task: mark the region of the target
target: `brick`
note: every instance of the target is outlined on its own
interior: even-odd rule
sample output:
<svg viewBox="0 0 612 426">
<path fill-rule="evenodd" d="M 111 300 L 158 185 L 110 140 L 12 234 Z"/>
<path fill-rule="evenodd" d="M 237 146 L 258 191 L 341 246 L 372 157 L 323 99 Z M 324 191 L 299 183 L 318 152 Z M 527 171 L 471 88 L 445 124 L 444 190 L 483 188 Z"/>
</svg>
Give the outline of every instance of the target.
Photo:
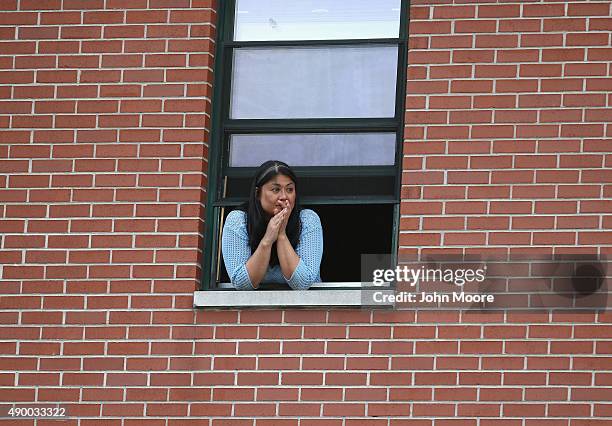
<svg viewBox="0 0 612 426">
<path fill-rule="evenodd" d="M 589 19 L 589 31 L 601 30 L 605 30 L 604 31 L 608 29 L 611 21 L 612 21 L 612 18 L 598 18 L 592 17 L 590 18 Z"/>
<path fill-rule="evenodd" d="M 475 78 L 488 78 L 501 77 L 512 78 L 517 76 L 517 65 L 477 65 L 475 71 Z"/>
<path fill-rule="evenodd" d="M 133 416 L 131 417 L 140 416 L 144 416 L 144 404 L 138 404 L 134 403 L 128 404 L 111 404 L 107 403 L 103 405 L 102 412 L 102 416 Z"/>
<path fill-rule="evenodd" d="M 610 5 L 606 2 L 598 2 L 596 3 L 586 4 L 572 3 L 568 4 L 568 16 L 610 16 Z"/>
<path fill-rule="evenodd" d="M 100 97 L 137 97 L 141 95 L 141 85 L 123 85 L 119 84 L 117 85 L 105 85 L 100 87 Z"/>
<path fill-rule="evenodd" d="M 34 54 L 36 49 L 36 42 L 26 41 L 17 41 L 13 42 L 3 42 L 2 45 L 4 54 Z"/>
<path fill-rule="evenodd" d="M 609 46 L 609 34 L 605 33 L 568 33 L 566 36 L 566 46 Z"/>
<path fill-rule="evenodd" d="M 78 9 L 76 10 L 85 9 L 98 9 L 103 8 L 104 2 L 101 0 L 90 0 L 85 2 L 77 0 L 64 0 L 63 4 L 63 8 L 68 10 L 73 9 Z"/>
<path fill-rule="evenodd" d="M 471 130 L 471 137 L 478 139 L 488 139 L 493 137 L 510 138 L 514 136 L 514 130 L 513 126 L 501 125 L 474 125 Z"/>
<path fill-rule="evenodd" d="M 493 89 L 493 82 L 488 80 L 452 80 L 451 83 L 451 93 L 491 93 Z"/>
<path fill-rule="evenodd" d="M 523 232 L 522 233 L 516 232 L 498 232 L 492 233 L 489 237 L 489 244 L 500 245 L 523 245 L 531 243 L 531 237 L 529 233 Z"/>
<path fill-rule="evenodd" d="M 120 115 L 102 115 L 98 116 L 99 127 L 109 127 L 113 128 L 130 127 L 138 127 L 140 119 L 138 115 L 132 115 L 122 114 Z"/>
<path fill-rule="evenodd" d="M 122 129 L 119 133 L 119 140 L 122 142 L 155 142 L 160 140 L 160 130 L 146 129 Z"/>
<path fill-rule="evenodd" d="M 124 22 L 124 16 L 123 12 L 117 11 L 83 11 L 83 24 L 115 24 Z"/>
<path fill-rule="evenodd" d="M 566 48 L 564 49 L 544 49 L 542 52 L 542 60 L 545 62 L 573 61 L 582 61 L 584 58 L 584 49 L 577 48 L 571 49 Z"/>
<path fill-rule="evenodd" d="M 604 128 L 603 124 L 577 124 L 565 125 L 565 124 L 561 126 L 561 137 L 594 137 L 603 136 L 604 132 Z"/>
<path fill-rule="evenodd" d="M 520 17 L 520 5 L 499 5 L 478 5 L 478 11 L 477 18 L 493 18 L 516 17 Z"/>
<path fill-rule="evenodd" d="M 103 374 L 81 373 L 64 373 L 62 380 L 62 385 L 67 386 L 73 385 L 80 386 L 103 386 L 104 376 Z"/>
<path fill-rule="evenodd" d="M 163 10 L 151 10 L 145 11 L 139 10 L 141 11 L 126 11 L 126 18 L 127 22 L 131 24 L 138 23 L 162 23 L 167 22 L 168 16 L 168 12 Z"/>
<path fill-rule="evenodd" d="M 607 401 L 610 393 L 608 389 L 602 390 L 602 392 L 598 393 L 598 389 L 592 388 L 572 388 L 572 401 Z"/>
<path fill-rule="evenodd" d="M 408 81 L 407 86 L 407 92 L 413 94 L 419 94 L 444 93 L 448 93 L 449 84 L 445 81 Z"/>
<path fill-rule="evenodd" d="M 438 6 L 433 9 L 433 18 L 436 19 L 467 18 L 471 18 L 475 17 L 475 6 Z"/>
<path fill-rule="evenodd" d="M 518 35 L 476 35 L 475 46 L 477 48 L 514 48 L 518 47 L 518 43 L 519 39 Z"/>
<path fill-rule="evenodd" d="M 454 29 L 455 33 L 491 33 L 496 32 L 496 20 L 491 20 L 480 19 L 476 20 L 454 20 Z"/>
<path fill-rule="evenodd" d="M 161 52 L 166 52 L 165 44 L 165 40 L 126 40 L 124 43 L 124 52 L 129 53 Z"/>
<path fill-rule="evenodd" d="M 148 160 L 124 160 L 120 159 L 118 162 L 118 171 L 125 172 L 154 172 L 159 171 L 159 160 L 154 159 Z"/>
<path fill-rule="evenodd" d="M 121 102 L 121 112 L 133 112 L 137 113 L 146 112 L 161 112 L 162 106 L 162 102 L 159 100 L 125 100 Z"/>
<path fill-rule="evenodd" d="M 188 33 L 188 25 L 183 25 L 174 24 L 172 25 L 147 25 L 147 36 L 150 38 L 183 38 L 187 37 Z"/>
<path fill-rule="evenodd" d="M 170 12 L 170 22 L 187 22 L 196 23 L 209 22 L 213 22 L 213 14 L 212 10 L 188 11 L 175 10 Z"/>
<path fill-rule="evenodd" d="M 467 35 L 451 35 L 447 36 L 443 35 L 433 35 L 430 37 L 431 41 L 431 48 L 441 49 L 448 48 L 468 48 L 472 47 L 473 41 L 471 36 Z M 409 40 L 413 40 L 416 38 L 411 36 Z M 423 48 L 427 48 L 426 44 Z"/>
<path fill-rule="evenodd" d="M 451 111 L 449 116 L 451 124 L 461 123 L 465 124 L 470 123 L 491 123 L 492 119 L 492 111 Z"/>
<path fill-rule="evenodd" d="M 118 68 L 141 67 L 143 63 L 143 55 L 135 54 L 130 55 L 126 54 L 119 54 L 115 55 L 102 55 L 102 59 L 101 66 L 104 68 Z M 121 48 L 121 41 L 117 41 L 115 42 L 99 42 L 105 44 L 98 44 L 92 45 L 98 52 L 109 53 L 117 52 L 117 50 L 114 46 L 118 43 L 120 52 Z M 120 80 L 112 80 L 117 82 Z"/>
<path fill-rule="evenodd" d="M 565 16 L 564 5 L 558 4 L 527 4 L 523 6 L 523 16 L 533 16 L 537 17 L 554 16 Z"/>
<path fill-rule="evenodd" d="M 191 378 L 189 373 L 167 373 L 151 373 L 149 376 L 149 380 L 152 386 L 185 386 L 190 384 Z"/>
<path fill-rule="evenodd" d="M 60 38 L 65 39 L 93 39 L 100 38 L 102 33 L 102 27 L 96 26 L 65 26 L 61 28 Z"/>
</svg>

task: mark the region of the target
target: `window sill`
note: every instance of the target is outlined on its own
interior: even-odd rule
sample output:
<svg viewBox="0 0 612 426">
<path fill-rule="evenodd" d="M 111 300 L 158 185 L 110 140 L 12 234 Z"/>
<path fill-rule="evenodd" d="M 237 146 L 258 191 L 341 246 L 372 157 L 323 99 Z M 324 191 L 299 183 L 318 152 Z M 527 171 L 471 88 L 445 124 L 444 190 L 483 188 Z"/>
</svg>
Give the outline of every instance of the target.
<svg viewBox="0 0 612 426">
<path fill-rule="evenodd" d="M 194 308 L 201 308 L 207 307 L 220 309 L 249 308 L 271 308 L 300 307 L 327 308 L 365 308 L 374 307 L 374 305 L 366 302 L 373 299 L 371 293 L 375 292 L 393 293 L 393 290 L 386 288 L 373 289 L 371 284 L 364 284 L 360 282 L 335 282 L 333 283 L 316 283 L 308 290 L 302 291 L 290 290 L 269 290 L 239 291 L 226 284 L 221 284 L 219 289 L 203 291 L 195 291 L 194 296 Z M 393 302 L 386 306 L 376 303 L 377 308 L 393 307 Z"/>
</svg>

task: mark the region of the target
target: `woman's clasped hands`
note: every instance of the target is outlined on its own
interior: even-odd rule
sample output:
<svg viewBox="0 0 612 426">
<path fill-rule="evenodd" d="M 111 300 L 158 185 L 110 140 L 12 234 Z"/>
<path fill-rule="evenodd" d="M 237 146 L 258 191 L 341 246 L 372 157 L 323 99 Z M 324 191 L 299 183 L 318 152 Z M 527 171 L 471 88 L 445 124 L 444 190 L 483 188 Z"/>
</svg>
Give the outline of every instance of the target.
<svg viewBox="0 0 612 426">
<path fill-rule="evenodd" d="M 287 200 L 282 201 L 278 201 L 274 209 L 274 214 L 268 223 L 265 235 L 262 239 L 267 244 L 272 245 L 279 237 L 286 238 L 286 233 L 285 233 L 288 220 L 291 214 L 291 203 Z"/>
</svg>

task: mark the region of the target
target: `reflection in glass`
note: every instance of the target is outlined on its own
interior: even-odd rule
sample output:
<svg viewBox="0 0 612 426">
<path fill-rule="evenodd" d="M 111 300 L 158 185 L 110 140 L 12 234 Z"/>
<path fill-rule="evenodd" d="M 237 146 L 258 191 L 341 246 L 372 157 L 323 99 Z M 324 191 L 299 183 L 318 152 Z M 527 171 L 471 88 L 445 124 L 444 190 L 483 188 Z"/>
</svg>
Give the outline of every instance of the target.
<svg viewBox="0 0 612 426">
<path fill-rule="evenodd" d="M 360 133 L 340 134 L 236 134 L 231 136 L 229 167 L 255 167 L 270 159 L 282 160 L 292 166 L 356 166 L 379 165 L 393 165 L 395 161 L 395 133 Z"/>
<path fill-rule="evenodd" d="M 379 45 L 362 46 L 243 48 L 234 50 L 234 58 L 230 118 L 237 119 L 315 118 L 393 117 L 395 113 L 395 99 L 397 64 L 397 46 Z"/>
<path fill-rule="evenodd" d="M 400 0 L 236 0 L 234 39 L 238 41 L 313 40 L 395 38 L 399 36 Z"/>
</svg>

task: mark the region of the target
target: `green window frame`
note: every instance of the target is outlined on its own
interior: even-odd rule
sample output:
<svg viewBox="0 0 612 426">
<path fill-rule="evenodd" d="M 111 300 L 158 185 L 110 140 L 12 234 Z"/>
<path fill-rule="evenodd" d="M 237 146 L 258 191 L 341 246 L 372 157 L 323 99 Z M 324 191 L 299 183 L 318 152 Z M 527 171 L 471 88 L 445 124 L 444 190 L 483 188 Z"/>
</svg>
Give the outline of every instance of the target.
<svg viewBox="0 0 612 426">
<path fill-rule="evenodd" d="M 294 167 L 299 179 L 324 179 L 330 189 L 329 193 L 302 195 L 302 204 L 306 206 L 326 205 L 385 204 L 393 206 L 393 217 L 392 256 L 397 256 L 398 244 L 400 195 L 401 186 L 406 82 L 409 0 L 401 0 L 398 38 L 279 41 L 234 41 L 234 25 L 236 0 L 218 2 L 217 41 L 215 57 L 211 125 L 208 166 L 208 184 L 205 214 L 201 290 L 217 289 L 223 260 L 220 251 L 222 220 L 225 211 L 238 205 L 246 198 L 233 195 L 232 186 L 243 187 L 252 177 L 256 167 L 229 167 L 229 137 L 233 134 L 292 133 L 338 133 L 395 132 L 395 157 L 393 165 L 379 166 L 320 166 Z M 385 118 L 309 118 L 265 119 L 230 119 L 230 93 L 231 87 L 233 50 L 246 47 L 282 47 L 343 46 L 359 46 L 385 45 L 397 47 L 397 67 L 394 117 Z M 346 190 L 357 183 L 371 181 L 359 195 Z M 385 193 L 377 193 L 375 188 L 378 183 L 385 184 Z"/>
</svg>

